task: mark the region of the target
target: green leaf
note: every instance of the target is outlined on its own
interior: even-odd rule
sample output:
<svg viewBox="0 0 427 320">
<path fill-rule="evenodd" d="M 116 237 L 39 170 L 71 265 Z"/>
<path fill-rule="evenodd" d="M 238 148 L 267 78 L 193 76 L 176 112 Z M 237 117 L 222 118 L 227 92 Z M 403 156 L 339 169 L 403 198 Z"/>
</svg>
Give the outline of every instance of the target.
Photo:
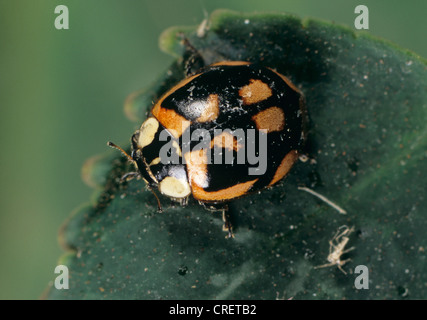
<svg viewBox="0 0 427 320">
<path fill-rule="evenodd" d="M 177 57 L 176 62 L 152 87 L 133 96 L 126 104 L 127 115 L 133 120 L 141 121 L 153 101 L 183 77 L 183 48 L 178 34 L 183 31 L 208 64 L 223 60 L 243 60 L 262 63 L 289 77 L 305 95 L 310 122 L 306 150 L 309 160 L 298 162 L 280 186 L 234 201 L 230 206 L 235 232 L 235 239 L 226 239 L 220 216 L 206 211 L 193 200 L 188 207 L 181 207 L 162 197 L 164 213 L 156 213 L 156 199 L 144 187 L 144 182 L 135 180 L 120 184 L 120 177 L 133 168 L 117 153 L 89 166 L 101 168 L 88 178 L 95 185 L 102 183 L 104 187 L 95 205 L 82 206 L 62 228 L 61 241 L 69 251 L 64 259 L 70 271 L 70 290 L 58 290 L 52 287 L 47 294 L 48 299 L 215 299 L 385 299 L 426 298 L 427 279 L 425 271 L 427 186 L 427 62 L 416 55 L 364 33 L 355 33 L 350 29 L 315 20 L 303 20 L 284 14 L 244 14 L 228 11 L 215 11 L 211 17 L 206 31 L 195 28 L 171 28 L 161 36 L 161 48 Z M 340 258 L 352 260 L 342 266 L 345 274 L 336 267 L 313 268 L 328 263 L 329 242 L 342 225 L 354 226 L 355 232 L 349 234 L 346 248 L 355 247 Z M 359 265 L 365 265 L 369 271 L 369 289 L 356 289 L 354 269 Z M 345 216 L 316 197 L 297 188 L 301 186 L 309 187 L 346 210 Z"/>
</svg>

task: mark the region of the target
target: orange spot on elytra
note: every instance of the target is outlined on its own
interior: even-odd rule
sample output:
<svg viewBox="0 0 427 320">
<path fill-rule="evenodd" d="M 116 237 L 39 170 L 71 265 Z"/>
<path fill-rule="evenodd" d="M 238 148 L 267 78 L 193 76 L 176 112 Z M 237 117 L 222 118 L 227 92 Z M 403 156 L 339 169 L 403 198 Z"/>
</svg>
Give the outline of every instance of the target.
<svg viewBox="0 0 427 320">
<path fill-rule="evenodd" d="M 190 126 L 191 122 L 171 109 L 163 108 L 158 104 L 156 104 L 152 111 L 153 116 L 166 128 L 170 131 L 170 132 L 175 138 L 179 138 L 186 129 Z"/>
<path fill-rule="evenodd" d="M 247 105 L 253 104 L 264 100 L 272 96 L 272 91 L 269 85 L 258 79 L 251 79 L 249 84 L 243 87 L 239 90 L 239 94 L 242 98 L 244 104 Z"/>
<path fill-rule="evenodd" d="M 207 167 L 208 163 L 207 152 L 204 148 L 199 150 L 195 150 L 190 152 L 187 152 L 184 156 L 186 162 L 188 177 L 189 181 L 191 186 L 196 185 L 200 187 L 206 187 L 208 183 Z"/>
<path fill-rule="evenodd" d="M 225 148 L 230 150 L 239 151 L 244 146 L 241 144 L 239 144 L 235 136 L 227 132 L 222 132 L 221 134 L 214 137 L 211 141 L 210 148 L 214 148 L 214 146 L 216 146 L 220 148 Z"/>
<path fill-rule="evenodd" d="M 210 66 L 222 66 L 220 65 L 229 66 L 234 66 L 247 65 L 251 64 L 250 62 L 242 61 L 220 61 L 222 62 L 215 63 Z"/>
<path fill-rule="evenodd" d="M 269 186 L 273 185 L 279 181 L 288 173 L 298 157 L 298 153 L 296 150 L 292 150 L 284 157 L 281 163 L 277 169 L 273 178 L 269 185 Z"/>
<path fill-rule="evenodd" d="M 279 131 L 283 130 L 285 126 L 285 115 L 282 109 L 278 107 L 274 106 L 260 112 L 253 116 L 252 119 L 255 123 L 258 130 L 264 129 L 268 132 Z"/>
<path fill-rule="evenodd" d="M 202 188 L 197 185 L 191 185 L 193 195 L 196 200 L 205 201 L 219 201 L 228 200 L 242 196 L 248 192 L 258 179 L 254 179 L 256 180 L 248 181 L 243 183 L 237 184 L 228 188 L 217 191 L 210 192 L 206 191 Z"/>
</svg>

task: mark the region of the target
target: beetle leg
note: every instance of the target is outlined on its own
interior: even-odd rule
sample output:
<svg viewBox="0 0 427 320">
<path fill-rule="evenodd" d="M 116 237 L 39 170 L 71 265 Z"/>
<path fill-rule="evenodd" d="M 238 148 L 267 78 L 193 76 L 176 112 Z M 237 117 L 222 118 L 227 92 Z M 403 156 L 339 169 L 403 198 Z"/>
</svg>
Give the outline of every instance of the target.
<svg viewBox="0 0 427 320">
<path fill-rule="evenodd" d="M 128 181 L 136 178 L 140 178 L 141 176 L 142 175 L 138 172 L 129 172 L 125 174 L 120 178 L 121 183 L 122 182 L 125 181 Z"/>
<path fill-rule="evenodd" d="M 179 200 L 180 205 L 183 206 L 187 206 L 188 204 L 188 195 L 187 197 L 180 199 Z"/>
<path fill-rule="evenodd" d="M 163 211 L 160 200 L 156 193 L 154 191 L 152 187 L 148 184 L 146 186 L 148 190 L 152 192 L 155 197 L 157 201 L 158 207 L 157 211 L 159 212 L 157 213 L 162 213 Z"/>
<path fill-rule="evenodd" d="M 212 204 L 206 203 L 202 201 L 199 201 L 199 204 L 203 205 L 204 208 L 212 212 L 221 212 L 223 221 L 224 222 L 223 227 L 223 231 L 228 232 L 227 238 L 234 238 L 234 235 L 232 231 L 233 227 L 230 221 L 230 218 L 229 209 L 228 205 L 223 203 L 217 204 Z"/>
<path fill-rule="evenodd" d="M 230 221 L 230 217 L 228 211 L 228 205 L 226 209 L 225 207 L 222 211 L 222 218 L 224 222 L 223 229 L 224 231 L 228 232 L 228 238 L 234 238 L 234 235 L 232 231 L 232 225 Z"/>
</svg>

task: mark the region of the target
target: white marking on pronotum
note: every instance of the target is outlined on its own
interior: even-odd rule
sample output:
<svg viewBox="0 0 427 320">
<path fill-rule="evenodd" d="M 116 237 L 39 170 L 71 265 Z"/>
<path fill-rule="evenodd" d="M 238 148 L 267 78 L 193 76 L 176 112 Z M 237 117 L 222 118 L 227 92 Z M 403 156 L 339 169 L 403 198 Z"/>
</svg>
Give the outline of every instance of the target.
<svg viewBox="0 0 427 320">
<path fill-rule="evenodd" d="M 298 190 L 302 190 L 307 192 L 315 196 L 326 203 L 330 206 L 336 210 L 341 214 L 347 214 L 347 212 L 339 206 L 328 199 L 324 196 L 318 193 L 313 190 L 306 187 L 298 187 Z"/>
<path fill-rule="evenodd" d="M 159 127 L 159 122 L 153 117 L 149 117 L 141 126 L 140 130 L 140 134 L 138 140 L 138 145 L 140 148 L 144 148 L 146 146 L 150 145 L 153 141 L 157 131 Z"/>
<path fill-rule="evenodd" d="M 159 185 L 159 189 L 161 193 L 173 198 L 184 198 L 188 196 L 191 192 L 190 186 L 187 181 L 183 179 L 179 179 L 175 177 L 168 176 L 161 181 Z"/>
</svg>

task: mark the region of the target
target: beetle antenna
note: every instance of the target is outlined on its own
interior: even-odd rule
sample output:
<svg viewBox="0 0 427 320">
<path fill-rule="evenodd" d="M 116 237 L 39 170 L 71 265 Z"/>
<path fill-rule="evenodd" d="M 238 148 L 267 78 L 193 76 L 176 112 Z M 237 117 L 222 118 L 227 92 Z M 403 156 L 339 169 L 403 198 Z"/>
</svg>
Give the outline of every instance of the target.
<svg viewBox="0 0 427 320">
<path fill-rule="evenodd" d="M 112 142 L 108 140 L 107 144 L 108 146 L 118 150 L 127 158 L 130 162 L 135 163 L 135 160 L 125 151 L 123 149 Z M 147 186 L 148 190 L 152 192 L 155 197 L 157 201 L 158 207 L 158 212 L 163 212 L 161 204 L 159 199 L 157 195 L 151 187 L 147 184 Z M 135 176 L 141 174 L 139 173 L 130 172 L 130 173 L 124 175 L 121 179 L 121 180 L 125 180 L 128 176 Z"/>
<path fill-rule="evenodd" d="M 134 162 L 136 161 L 127 153 L 120 147 L 113 143 L 114 142 L 108 141 L 107 144 L 108 146 L 118 150 L 126 157 L 127 157 L 129 161 Z"/>
</svg>

